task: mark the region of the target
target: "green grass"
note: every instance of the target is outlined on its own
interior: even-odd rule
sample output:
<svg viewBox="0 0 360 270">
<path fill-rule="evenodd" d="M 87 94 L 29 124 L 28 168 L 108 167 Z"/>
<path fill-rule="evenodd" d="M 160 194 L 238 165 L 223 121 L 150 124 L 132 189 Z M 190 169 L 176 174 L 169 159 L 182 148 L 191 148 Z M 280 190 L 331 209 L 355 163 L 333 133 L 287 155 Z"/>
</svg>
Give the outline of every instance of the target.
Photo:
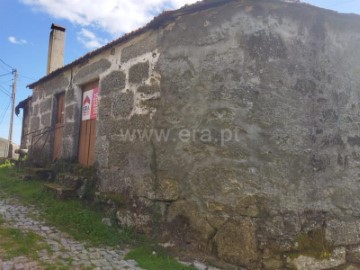
<svg viewBox="0 0 360 270">
<path fill-rule="evenodd" d="M 70 200 L 62 201 L 55 198 L 44 189 L 42 182 L 36 181 L 25 181 L 19 180 L 13 169 L 3 166 L 0 169 L 0 189 L 7 194 L 16 197 L 23 202 L 35 205 L 40 209 L 43 217 L 51 224 L 68 233 L 75 239 L 79 241 L 86 241 L 93 245 L 107 245 L 112 246 L 120 244 L 129 244 L 144 241 L 144 237 L 135 233 L 129 229 L 125 229 L 121 230 L 115 227 L 109 227 L 102 223 L 103 213 L 92 209 L 82 201 L 76 200 Z"/>
<path fill-rule="evenodd" d="M 140 268 L 141 267 L 150 270 L 196 270 L 196 268 L 194 267 L 184 265 L 178 262 L 173 258 L 168 255 L 166 251 L 158 247 L 143 246 L 134 249 L 126 255 L 125 259 L 131 259 L 136 260 Z"/>
<path fill-rule="evenodd" d="M 0 227 L 0 254 L 3 259 L 9 259 L 20 256 L 26 256 L 30 258 L 35 259 L 39 257 L 36 251 L 44 249 L 49 249 L 49 247 L 43 242 L 41 237 L 35 233 L 29 232 L 24 232 L 18 229 L 10 228 Z"/>
<path fill-rule="evenodd" d="M 63 201 L 55 198 L 44 189 L 43 182 L 37 181 L 26 181 L 20 180 L 16 170 L 12 168 L 10 164 L 0 165 L 0 190 L 11 197 L 15 197 L 26 204 L 33 204 L 39 209 L 43 217 L 48 223 L 69 234 L 75 239 L 79 241 L 86 241 L 90 244 L 95 245 L 107 245 L 112 246 L 120 244 L 129 244 L 136 248 L 128 253 L 127 259 L 133 259 L 137 261 L 140 267 L 150 270 L 193 270 L 196 268 L 186 266 L 178 263 L 175 259 L 168 255 L 166 251 L 153 244 L 150 240 L 141 235 L 137 234 L 129 229 L 120 229 L 116 227 L 109 227 L 101 222 L 104 216 L 102 212 L 97 210 L 82 201 L 76 200 L 67 200 Z M 30 238 L 35 237 L 30 234 Z M 155 249 L 156 254 L 152 254 Z M 30 248 L 32 246 L 27 242 Z"/>
<path fill-rule="evenodd" d="M 30 231 L 23 231 L 19 229 L 2 226 L 5 222 L 2 216 L 0 216 L 0 257 L 4 260 L 10 260 L 16 257 L 23 256 L 27 257 L 27 258 L 37 262 L 38 264 L 43 266 L 47 270 L 67 270 L 72 269 L 65 265 L 58 265 L 54 266 L 47 263 L 41 262 L 39 260 L 39 256 L 38 251 L 46 250 L 48 254 L 52 254 L 50 246 L 46 243 L 44 238 Z"/>
</svg>

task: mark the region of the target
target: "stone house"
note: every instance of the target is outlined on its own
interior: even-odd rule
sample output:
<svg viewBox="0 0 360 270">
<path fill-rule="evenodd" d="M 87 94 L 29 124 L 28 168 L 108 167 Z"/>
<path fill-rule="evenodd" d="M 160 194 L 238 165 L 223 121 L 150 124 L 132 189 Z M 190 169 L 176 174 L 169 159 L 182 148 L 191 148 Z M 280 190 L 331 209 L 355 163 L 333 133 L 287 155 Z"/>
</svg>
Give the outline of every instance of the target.
<svg viewBox="0 0 360 270">
<path fill-rule="evenodd" d="M 360 263 L 360 195 L 359 177 L 360 155 L 360 75 L 360 16 L 345 15 L 299 3 L 289 3 L 273 0 L 213 0 L 202 2 L 160 15 L 143 28 L 128 34 L 64 66 L 61 57 L 52 57 L 52 52 L 61 54 L 65 29 L 53 25 L 49 53 L 49 74 L 28 86 L 33 90 L 28 123 L 31 137 L 25 139 L 31 146 L 32 158 L 45 160 L 68 159 L 96 167 L 98 178 L 97 188 L 100 193 L 119 194 L 131 203 L 117 213 L 120 223 L 148 232 L 156 227 L 162 228 L 162 238 L 176 242 L 180 237 L 188 248 L 199 248 L 227 262 L 252 269 L 279 269 L 284 267 L 298 269 L 330 269 L 348 263 Z"/>
<path fill-rule="evenodd" d="M 0 158 L 4 158 L 8 157 L 8 140 L 6 139 L 0 138 Z"/>
<path fill-rule="evenodd" d="M 6 158 L 8 157 L 9 147 L 9 141 L 7 139 L 1 138 L 0 139 L 0 158 Z M 18 158 L 18 156 L 15 152 L 19 147 L 18 145 L 13 143 L 13 158 L 16 159 Z"/>
</svg>

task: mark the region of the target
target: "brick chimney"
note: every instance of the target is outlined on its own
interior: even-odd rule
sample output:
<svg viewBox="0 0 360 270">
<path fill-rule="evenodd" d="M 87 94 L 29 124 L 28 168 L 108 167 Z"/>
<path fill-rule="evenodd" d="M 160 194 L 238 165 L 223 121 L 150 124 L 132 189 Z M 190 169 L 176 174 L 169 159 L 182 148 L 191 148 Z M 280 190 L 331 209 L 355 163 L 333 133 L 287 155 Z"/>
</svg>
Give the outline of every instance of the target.
<svg viewBox="0 0 360 270">
<path fill-rule="evenodd" d="M 49 42 L 48 59 L 47 70 L 47 74 L 48 74 L 59 68 L 63 66 L 64 62 L 64 57 L 65 37 L 65 33 L 66 29 L 65 28 L 58 25 L 52 24 L 51 26 L 51 30 Z"/>
</svg>

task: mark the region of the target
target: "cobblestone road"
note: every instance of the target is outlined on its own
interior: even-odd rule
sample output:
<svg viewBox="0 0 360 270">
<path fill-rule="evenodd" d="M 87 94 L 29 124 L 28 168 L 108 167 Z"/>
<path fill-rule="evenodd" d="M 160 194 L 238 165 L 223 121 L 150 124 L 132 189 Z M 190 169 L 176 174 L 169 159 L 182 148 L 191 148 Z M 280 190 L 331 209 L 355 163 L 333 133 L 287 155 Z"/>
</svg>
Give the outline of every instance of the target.
<svg viewBox="0 0 360 270">
<path fill-rule="evenodd" d="M 44 264 L 50 265 L 60 269 L 62 265 L 71 269 L 142 269 L 136 266 L 136 262 L 131 260 L 123 260 L 127 250 L 104 247 L 86 247 L 85 243 L 72 240 L 69 236 L 50 226 L 47 226 L 46 223 L 39 221 L 35 217 L 39 216 L 37 210 L 32 207 L 26 207 L 21 205 L 16 201 L 12 199 L 3 199 L 0 193 L 0 214 L 6 222 L 2 226 L 17 228 L 24 231 L 31 231 L 43 237 L 45 241 L 49 246 L 51 250 L 50 252 L 46 249 L 38 251 L 39 257 L 39 261 L 32 261 L 25 257 L 17 257 L 8 261 L 0 259 L 0 270 L 15 269 L 33 270 L 44 269 Z"/>
</svg>

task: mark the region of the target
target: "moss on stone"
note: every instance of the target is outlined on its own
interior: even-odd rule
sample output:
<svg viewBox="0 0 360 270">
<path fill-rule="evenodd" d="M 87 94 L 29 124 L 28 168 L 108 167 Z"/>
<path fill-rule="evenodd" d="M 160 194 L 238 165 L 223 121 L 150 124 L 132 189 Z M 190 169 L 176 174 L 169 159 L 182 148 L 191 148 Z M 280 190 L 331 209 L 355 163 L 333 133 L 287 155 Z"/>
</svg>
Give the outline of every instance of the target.
<svg viewBox="0 0 360 270">
<path fill-rule="evenodd" d="M 51 169 L 55 171 L 57 175 L 58 174 L 63 174 L 63 173 L 67 174 L 71 174 L 74 176 L 90 178 L 93 178 L 96 174 L 95 167 L 91 166 L 87 166 L 87 167 L 81 165 L 77 163 L 77 161 L 70 159 L 69 160 L 65 159 L 61 159 L 51 165 Z"/>
<path fill-rule="evenodd" d="M 101 193 L 102 197 L 106 200 L 111 200 L 111 202 L 115 204 L 118 207 L 122 207 L 126 204 L 126 200 L 125 199 L 122 195 L 114 193 Z"/>
<path fill-rule="evenodd" d="M 322 260 L 323 259 L 327 259 L 331 257 L 333 249 L 330 244 L 326 241 L 325 234 L 325 229 L 315 229 L 317 230 L 310 231 L 306 233 L 302 233 L 295 237 L 295 244 L 294 251 L 290 252 L 287 254 L 289 258 L 294 259 L 301 255 L 311 257 Z"/>
</svg>

